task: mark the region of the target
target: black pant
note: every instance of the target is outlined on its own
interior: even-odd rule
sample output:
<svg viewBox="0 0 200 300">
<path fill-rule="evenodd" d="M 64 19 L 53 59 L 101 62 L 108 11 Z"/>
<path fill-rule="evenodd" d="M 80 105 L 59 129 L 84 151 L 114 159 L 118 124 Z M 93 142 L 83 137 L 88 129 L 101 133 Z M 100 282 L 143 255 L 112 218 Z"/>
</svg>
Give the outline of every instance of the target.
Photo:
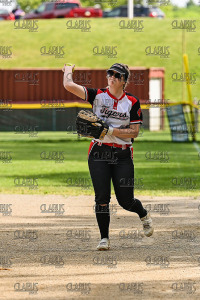
<svg viewBox="0 0 200 300">
<path fill-rule="evenodd" d="M 134 198 L 134 166 L 133 161 L 131 155 L 131 148 L 127 148 L 125 151 L 120 148 L 115 148 L 102 144 L 100 147 L 96 142 L 93 147 L 89 154 L 88 162 L 90 173 L 92 180 L 95 193 L 95 200 L 96 204 L 109 204 L 111 196 L 111 178 L 112 180 L 117 200 L 120 206 L 129 211 L 136 212 L 140 218 L 146 216 L 147 212 L 143 207 L 140 201 Z"/>
</svg>

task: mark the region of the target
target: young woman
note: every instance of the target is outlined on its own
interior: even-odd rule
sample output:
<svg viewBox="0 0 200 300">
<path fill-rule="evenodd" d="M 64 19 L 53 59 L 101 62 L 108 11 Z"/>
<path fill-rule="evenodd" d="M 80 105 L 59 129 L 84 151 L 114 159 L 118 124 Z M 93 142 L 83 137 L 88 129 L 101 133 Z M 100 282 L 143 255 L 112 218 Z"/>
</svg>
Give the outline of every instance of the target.
<svg viewBox="0 0 200 300">
<path fill-rule="evenodd" d="M 107 134 L 103 140 L 93 139 L 90 145 L 88 153 L 88 163 L 91 177 L 95 193 L 95 207 L 96 217 L 100 232 L 101 238 L 99 245 L 97 246 L 97 250 L 108 250 L 110 247 L 109 234 L 109 225 L 110 221 L 109 204 L 111 196 L 111 178 L 112 180 L 118 204 L 126 210 L 137 213 L 140 218 L 143 225 L 144 234 L 149 237 L 153 234 L 153 227 L 151 218 L 138 199 L 134 198 L 134 175 L 133 152 L 132 141 L 138 136 L 140 124 L 142 124 L 142 114 L 139 99 L 131 94 L 126 92 L 125 88 L 128 83 L 130 72 L 128 66 L 120 63 L 114 63 L 107 71 L 108 88 L 104 89 L 94 89 L 81 86 L 73 82 L 72 75 L 72 71 L 75 66 L 63 66 L 64 75 L 63 82 L 65 89 L 91 104 L 95 114 L 109 125 L 109 129 Z"/>
</svg>

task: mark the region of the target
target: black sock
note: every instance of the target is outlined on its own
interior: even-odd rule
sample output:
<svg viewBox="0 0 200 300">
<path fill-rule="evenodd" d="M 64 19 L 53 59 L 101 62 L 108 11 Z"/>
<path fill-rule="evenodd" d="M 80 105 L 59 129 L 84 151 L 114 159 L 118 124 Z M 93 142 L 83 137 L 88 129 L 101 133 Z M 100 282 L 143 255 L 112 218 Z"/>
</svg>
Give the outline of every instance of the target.
<svg viewBox="0 0 200 300">
<path fill-rule="evenodd" d="M 95 207 L 96 217 L 100 231 L 101 235 L 101 239 L 105 238 L 109 238 L 109 229 L 110 217 L 109 208 L 109 204 L 102 206 L 98 204 L 97 203 Z"/>
<path fill-rule="evenodd" d="M 140 200 L 139 200 L 135 198 L 134 197 L 134 202 L 131 207 L 131 209 L 129 209 L 129 211 L 136 212 L 139 216 L 141 218 L 145 217 L 147 215 L 147 211 L 143 206 Z"/>
</svg>

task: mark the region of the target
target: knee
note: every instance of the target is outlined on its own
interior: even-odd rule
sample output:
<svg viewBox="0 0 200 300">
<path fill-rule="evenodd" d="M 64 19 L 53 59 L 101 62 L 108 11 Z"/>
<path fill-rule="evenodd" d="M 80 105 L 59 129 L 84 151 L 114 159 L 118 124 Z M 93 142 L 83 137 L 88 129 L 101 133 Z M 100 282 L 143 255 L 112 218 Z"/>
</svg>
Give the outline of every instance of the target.
<svg viewBox="0 0 200 300">
<path fill-rule="evenodd" d="M 126 201 L 118 201 L 120 206 L 124 209 L 128 211 L 131 211 L 133 208 L 135 204 L 135 200 L 132 198 L 130 199 L 126 199 Z"/>
<path fill-rule="evenodd" d="M 109 204 L 98 204 L 96 203 L 95 207 L 95 211 L 96 213 L 99 212 L 109 212 Z"/>
</svg>

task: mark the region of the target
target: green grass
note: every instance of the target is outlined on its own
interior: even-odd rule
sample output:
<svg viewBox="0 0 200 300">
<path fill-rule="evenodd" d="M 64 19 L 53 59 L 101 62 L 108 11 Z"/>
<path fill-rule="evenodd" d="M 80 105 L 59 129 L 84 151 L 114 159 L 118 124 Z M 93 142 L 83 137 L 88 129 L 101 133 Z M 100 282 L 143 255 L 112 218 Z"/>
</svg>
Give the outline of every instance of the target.
<svg viewBox="0 0 200 300">
<path fill-rule="evenodd" d="M 7 151 L 11 152 L 12 159 L 11 163 L 4 163 L 1 154 L 0 165 L 0 193 L 42 194 L 81 195 L 79 194 L 94 195 L 93 190 L 88 169 L 87 158 L 87 153 L 90 140 L 85 138 L 78 139 L 75 135 L 64 132 L 39 132 L 37 137 L 29 137 L 23 134 L 19 135 L 13 133 L 3 132 L 0 135 L 0 151 Z M 185 196 L 199 196 L 200 180 L 199 172 L 200 164 L 200 158 L 197 151 L 192 143 L 172 143 L 168 130 L 164 132 L 152 132 L 144 131 L 143 135 L 137 138 L 134 144 L 134 158 L 136 185 L 139 180 L 142 183 L 135 190 L 135 196 L 143 195 L 156 196 L 168 195 Z M 64 159 L 63 163 L 57 163 L 53 160 L 40 160 L 40 152 L 59 151 L 64 153 Z M 150 151 L 153 153 L 161 151 L 168 152 L 169 159 L 168 162 L 162 163 L 158 160 L 146 160 L 145 154 Z M 196 185 L 193 191 L 187 186 L 174 186 L 171 179 L 176 178 L 195 178 Z M 19 187 L 15 185 L 16 178 L 37 178 L 37 189 L 33 190 L 27 186 Z M 74 183 L 75 187 L 69 185 Z"/>
<path fill-rule="evenodd" d="M 36 67 L 59 68 L 61 69 L 64 63 L 69 62 L 74 63 L 78 67 L 101 68 L 107 68 L 116 61 L 125 63 L 131 66 L 158 67 L 164 67 L 166 71 L 165 78 L 165 98 L 174 101 L 181 101 L 187 99 L 186 89 L 184 86 L 184 96 L 182 92 L 182 83 L 172 82 L 171 74 L 183 72 L 182 57 L 182 30 L 172 30 L 172 19 L 167 19 L 163 20 L 147 18 L 143 19 L 144 32 L 139 33 L 132 30 L 125 30 L 119 29 L 119 21 L 122 19 L 99 18 L 101 19 L 91 19 L 91 32 L 82 32 L 79 30 L 67 30 L 66 23 L 68 19 L 38 20 L 38 32 L 28 32 L 28 30 L 14 30 L 14 22 L 4 21 L 0 21 L 0 45 L 11 46 L 13 54 L 11 59 L 1 59 L 1 68 L 32 68 Z M 189 57 L 190 73 L 196 73 L 196 83 L 192 87 L 192 97 L 199 99 L 200 87 L 199 83 L 200 79 L 200 69 L 198 51 L 200 44 L 199 29 L 200 21 L 197 17 L 196 27 L 196 32 L 185 32 L 187 51 Z M 41 56 L 40 51 L 41 46 L 50 46 L 52 45 L 64 46 L 65 55 L 64 58 L 56 58 L 52 56 Z M 170 58 L 163 59 L 158 56 L 146 56 L 145 49 L 149 46 L 169 46 L 170 54 Z M 117 58 L 109 58 L 105 56 L 93 56 L 93 48 L 96 46 L 117 46 Z M 188 19 L 183 14 L 182 19 Z"/>
</svg>

